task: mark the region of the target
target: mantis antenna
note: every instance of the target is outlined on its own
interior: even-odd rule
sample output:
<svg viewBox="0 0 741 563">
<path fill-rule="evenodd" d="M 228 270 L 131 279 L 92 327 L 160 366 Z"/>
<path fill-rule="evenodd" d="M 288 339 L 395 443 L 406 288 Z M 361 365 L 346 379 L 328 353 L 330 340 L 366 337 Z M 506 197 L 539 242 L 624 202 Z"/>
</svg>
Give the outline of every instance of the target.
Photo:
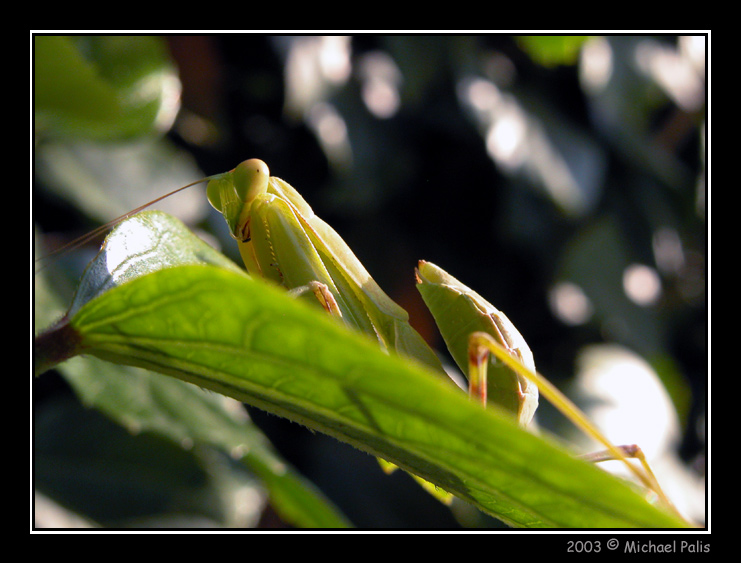
<svg viewBox="0 0 741 563">
<path fill-rule="evenodd" d="M 116 225 L 133 215 L 171 196 L 202 182 L 210 180 L 214 176 L 210 176 L 195 181 L 171 191 L 148 202 L 122 215 L 65 244 L 46 255 L 36 259 L 35 263 L 39 266 L 35 269 L 35 273 L 39 273 L 50 263 L 50 259 L 57 257 L 78 247 L 96 238 L 109 230 Z"/>
</svg>

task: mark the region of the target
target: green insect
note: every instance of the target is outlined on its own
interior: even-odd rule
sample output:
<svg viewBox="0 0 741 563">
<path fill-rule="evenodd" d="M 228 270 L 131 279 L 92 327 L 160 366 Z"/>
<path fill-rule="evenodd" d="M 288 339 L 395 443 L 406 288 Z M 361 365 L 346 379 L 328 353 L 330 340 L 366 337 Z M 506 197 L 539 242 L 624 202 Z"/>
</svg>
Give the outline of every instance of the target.
<svg viewBox="0 0 741 563">
<path fill-rule="evenodd" d="M 271 177 L 267 165 L 258 158 L 241 162 L 234 170 L 211 178 L 207 187 L 207 196 L 212 206 L 223 215 L 249 272 L 275 282 L 295 292 L 311 291 L 323 307 L 355 328 L 376 338 L 383 349 L 391 350 L 424 363 L 442 373 L 443 367 L 435 354 L 408 322 L 408 314 L 384 293 L 344 241 L 330 226 L 319 218 L 296 190 L 280 178 Z M 535 385 L 502 364 L 472 359 L 469 363 L 468 338 L 475 332 L 484 331 L 509 349 L 526 365 L 534 370 L 533 356 L 524 339 L 506 316 L 476 293 L 432 263 L 421 262 L 417 271 L 418 288 L 435 318 L 454 359 L 468 376 L 470 392 L 484 403 L 492 402 L 513 413 L 521 424 L 527 425 L 537 408 L 538 391 Z M 485 369 L 489 374 L 483 384 Z"/>
<path fill-rule="evenodd" d="M 408 314 L 380 288 L 341 237 L 326 223 L 319 218 L 296 190 L 283 180 L 270 176 L 267 165 L 262 160 L 252 159 L 243 162 L 230 172 L 211 177 L 207 187 L 207 196 L 212 206 L 223 215 L 238 246 L 248 272 L 263 277 L 298 293 L 311 290 L 326 309 L 357 329 L 375 338 L 384 350 L 393 351 L 426 364 L 438 372 L 444 373 L 440 360 L 419 334 L 408 322 Z"/>
</svg>

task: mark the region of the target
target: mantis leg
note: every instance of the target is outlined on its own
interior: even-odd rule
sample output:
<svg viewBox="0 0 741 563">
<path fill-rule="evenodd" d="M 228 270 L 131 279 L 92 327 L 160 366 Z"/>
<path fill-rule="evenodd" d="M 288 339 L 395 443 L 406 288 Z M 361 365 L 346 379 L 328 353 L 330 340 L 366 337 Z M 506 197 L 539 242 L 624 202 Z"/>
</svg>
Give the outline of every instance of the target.
<svg viewBox="0 0 741 563">
<path fill-rule="evenodd" d="M 513 377 L 503 380 L 501 375 L 491 381 L 488 375 L 490 364 L 490 351 L 481 335 L 486 334 L 488 338 L 493 338 L 488 333 L 476 332 L 469 337 L 468 355 L 469 359 L 468 377 L 469 381 L 469 396 L 478 400 L 485 406 L 491 399 L 492 391 L 494 396 L 494 401 L 508 411 L 513 413 L 520 424 L 526 426 L 532 418 L 538 405 L 538 386 L 512 372 Z M 506 339 L 494 324 L 491 329 L 495 332 L 495 338 L 506 351 L 520 362 L 524 363 L 523 357 L 517 349 L 510 348 L 506 343 Z"/>
<path fill-rule="evenodd" d="M 325 284 L 315 281 L 311 281 L 307 285 L 289 290 L 289 293 L 296 295 L 301 295 L 309 291 L 313 293 L 320 305 L 331 315 L 342 319 L 342 314 L 336 301 L 333 295 L 329 289 Z"/>
<path fill-rule="evenodd" d="M 654 491 L 665 505 L 676 511 L 676 509 L 663 491 L 645 459 L 641 450 L 636 446 L 615 446 L 591 423 L 583 412 L 545 378 L 525 366 L 503 346 L 487 333 L 479 332 L 471 335 L 469 356 L 473 358 L 481 358 L 478 368 L 480 372 L 478 377 L 484 381 L 481 385 L 485 385 L 487 374 L 487 360 L 490 353 L 521 375 L 534 383 L 540 392 L 544 396 L 563 414 L 588 435 L 606 446 L 606 451 L 587 455 L 584 459 L 595 462 L 614 460 L 622 461 L 634 476 L 648 489 Z M 627 457 L 636 457 L 643 465 L 643 472 L 628 461 Z"/>
<path fill-rule="evenodd" d="M 417 287 L 431 312 L 453 358 L 463 372 L 468 377 L 470 394 L 484 404 L 493 403 L 514 416 L 520 424 L 526 427 L 538 406 L 538 389 L 534 384 L 494 358 L 490 358 L 488 349 L 482 344 L 471 345 L 471 335 L 486 333 L 502 345 L 522 363 L 534 371 L 535 367 L 532 353 L 521 334 L 503 313 L 470 288 L 434 264 L 421 260 L 416 271 Z"/>
<path fill-rule="evenodd" d="M 649 477 L 655 484 L 660 489 L 658 481 L 653 472 L 647 459 L 641 448 L 635 443 L 630 445 L 622 445 L 616 447 L 628 458 L 632 458 L 638 460 Z M 579 456 L 580 458 L 593 463 L 597 463 L 614 460 L 618 460 L 608 449 L 603 451 L 595 452 Z"/>
</svg>

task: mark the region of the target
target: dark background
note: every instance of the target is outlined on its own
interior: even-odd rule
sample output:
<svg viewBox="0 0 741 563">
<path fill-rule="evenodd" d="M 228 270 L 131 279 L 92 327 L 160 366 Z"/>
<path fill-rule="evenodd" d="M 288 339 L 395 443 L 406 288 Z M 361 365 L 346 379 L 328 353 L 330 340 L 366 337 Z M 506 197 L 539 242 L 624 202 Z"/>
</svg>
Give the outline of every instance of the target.
<svg viewBox="0 0 741 563">
<path fill-rule="evenodd" d="M 619 343 L 648 361 L 665 383 L 681 416 L 682 434 L 675 451 L 697 473 L 703 470 L 707 361 L 705 161 L 705 68 L 695 68 L 700 102 L 674 97 L 660 79 L 672 63 L 650 53 L 684 54 L 682 42 L 676 36 L 608 37 L 585 43 L 581 55 L 554 62 L 538 59 L 538 52 L 513 36 L 355 36 L 347 41 L 256 35 L 166 37 L 182 83 L 182 109 L 167 137 L 172 144 L 189 153 L 205 175 L 230 169 L 246 158 L 259 157 L 268 163 L 272 173 L 295 186 L 318 214 L 340 233 L 381 286 L 410 313 L 414 326 L 440 351 L 445 348 L 415 289 L 413 271 L 419 258 L 437 263 L 504 311 L 524 335 L 534 353 L 538 370 L 560 386 L 569 383 L 579 351 L 588 343 Z M 285 457 L 335 501 L 358 527 L 457 527 L 448 510 L 421 493 L 404 474 L 384 476 L 369 456 L 285 421 L 250 409 L 250 413 Z M 34 217 L 45 233 L 79 232 L 101 223 L 54 197 L 34 192 Z M 368 62 L 394 61 L 381 69 L 397 80 L 398 108 L 390 117 L 376 117 L 363 101 L 363 89 L 378 79 Z M 633 262 L 650 267 L 661 283 L 661 294 L 649 305 L 641 307 L 620 294 L 622 272 Z M 592 305 L 585 320 L 568 324 L 553 310 L 552 295 L 557 283 L 568 280 L 580 287 Z M 493 157 L 486 144 L 493 127 L 505 132 L 507 123 L 525 135 L 517 162 Z M 345 160 L 324 146 L 314 124 L 324 114 L 343 124 Z M 586 63 L 606 51 L 612 59 L 612 75 L 602 86 L 587 86 Z M 42 410 L 45 399 L 65 389 L 47 376 L 36 385 L 35 407 Z M 320 86 L 289 81 L 292 60 L 303 60 L 298 68 L 311 69 Z M 487 107 L 472 112 L 467 86 L 488 85 Z M 342 78 L 322 79 L 318 58 L 334 54 L 328 69 Z M 676 243 L 673 255 L 661 254 L 661 233 Z M 212 213 L 199 227 L 220 231 Z M 239 260 L 227 237 L 223 239 L 224 251 Z M 308 99 L 292 110 L 288 102 L 302 95 Z M 571 181 L 558 180 L 566 169 Z"/>
</svg>

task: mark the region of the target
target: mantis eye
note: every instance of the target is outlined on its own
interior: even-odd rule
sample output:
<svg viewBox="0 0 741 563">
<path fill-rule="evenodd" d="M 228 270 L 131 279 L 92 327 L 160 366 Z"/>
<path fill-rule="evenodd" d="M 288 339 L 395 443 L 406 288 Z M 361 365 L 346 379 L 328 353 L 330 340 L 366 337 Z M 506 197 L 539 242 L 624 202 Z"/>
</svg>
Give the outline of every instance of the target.
<svg viewBox="0 0 741 563">
<path fill-rule="evenodd" d="M 249 202 L 259 195 L 267 192 L 269 178 L 270 176 L 269 169 L 265 162 L 259 159 L 249 159 L 241 163 L 234 169 L 233 174 L 235 188 L 240 199 L 245 202 Z"/>
</svg>

